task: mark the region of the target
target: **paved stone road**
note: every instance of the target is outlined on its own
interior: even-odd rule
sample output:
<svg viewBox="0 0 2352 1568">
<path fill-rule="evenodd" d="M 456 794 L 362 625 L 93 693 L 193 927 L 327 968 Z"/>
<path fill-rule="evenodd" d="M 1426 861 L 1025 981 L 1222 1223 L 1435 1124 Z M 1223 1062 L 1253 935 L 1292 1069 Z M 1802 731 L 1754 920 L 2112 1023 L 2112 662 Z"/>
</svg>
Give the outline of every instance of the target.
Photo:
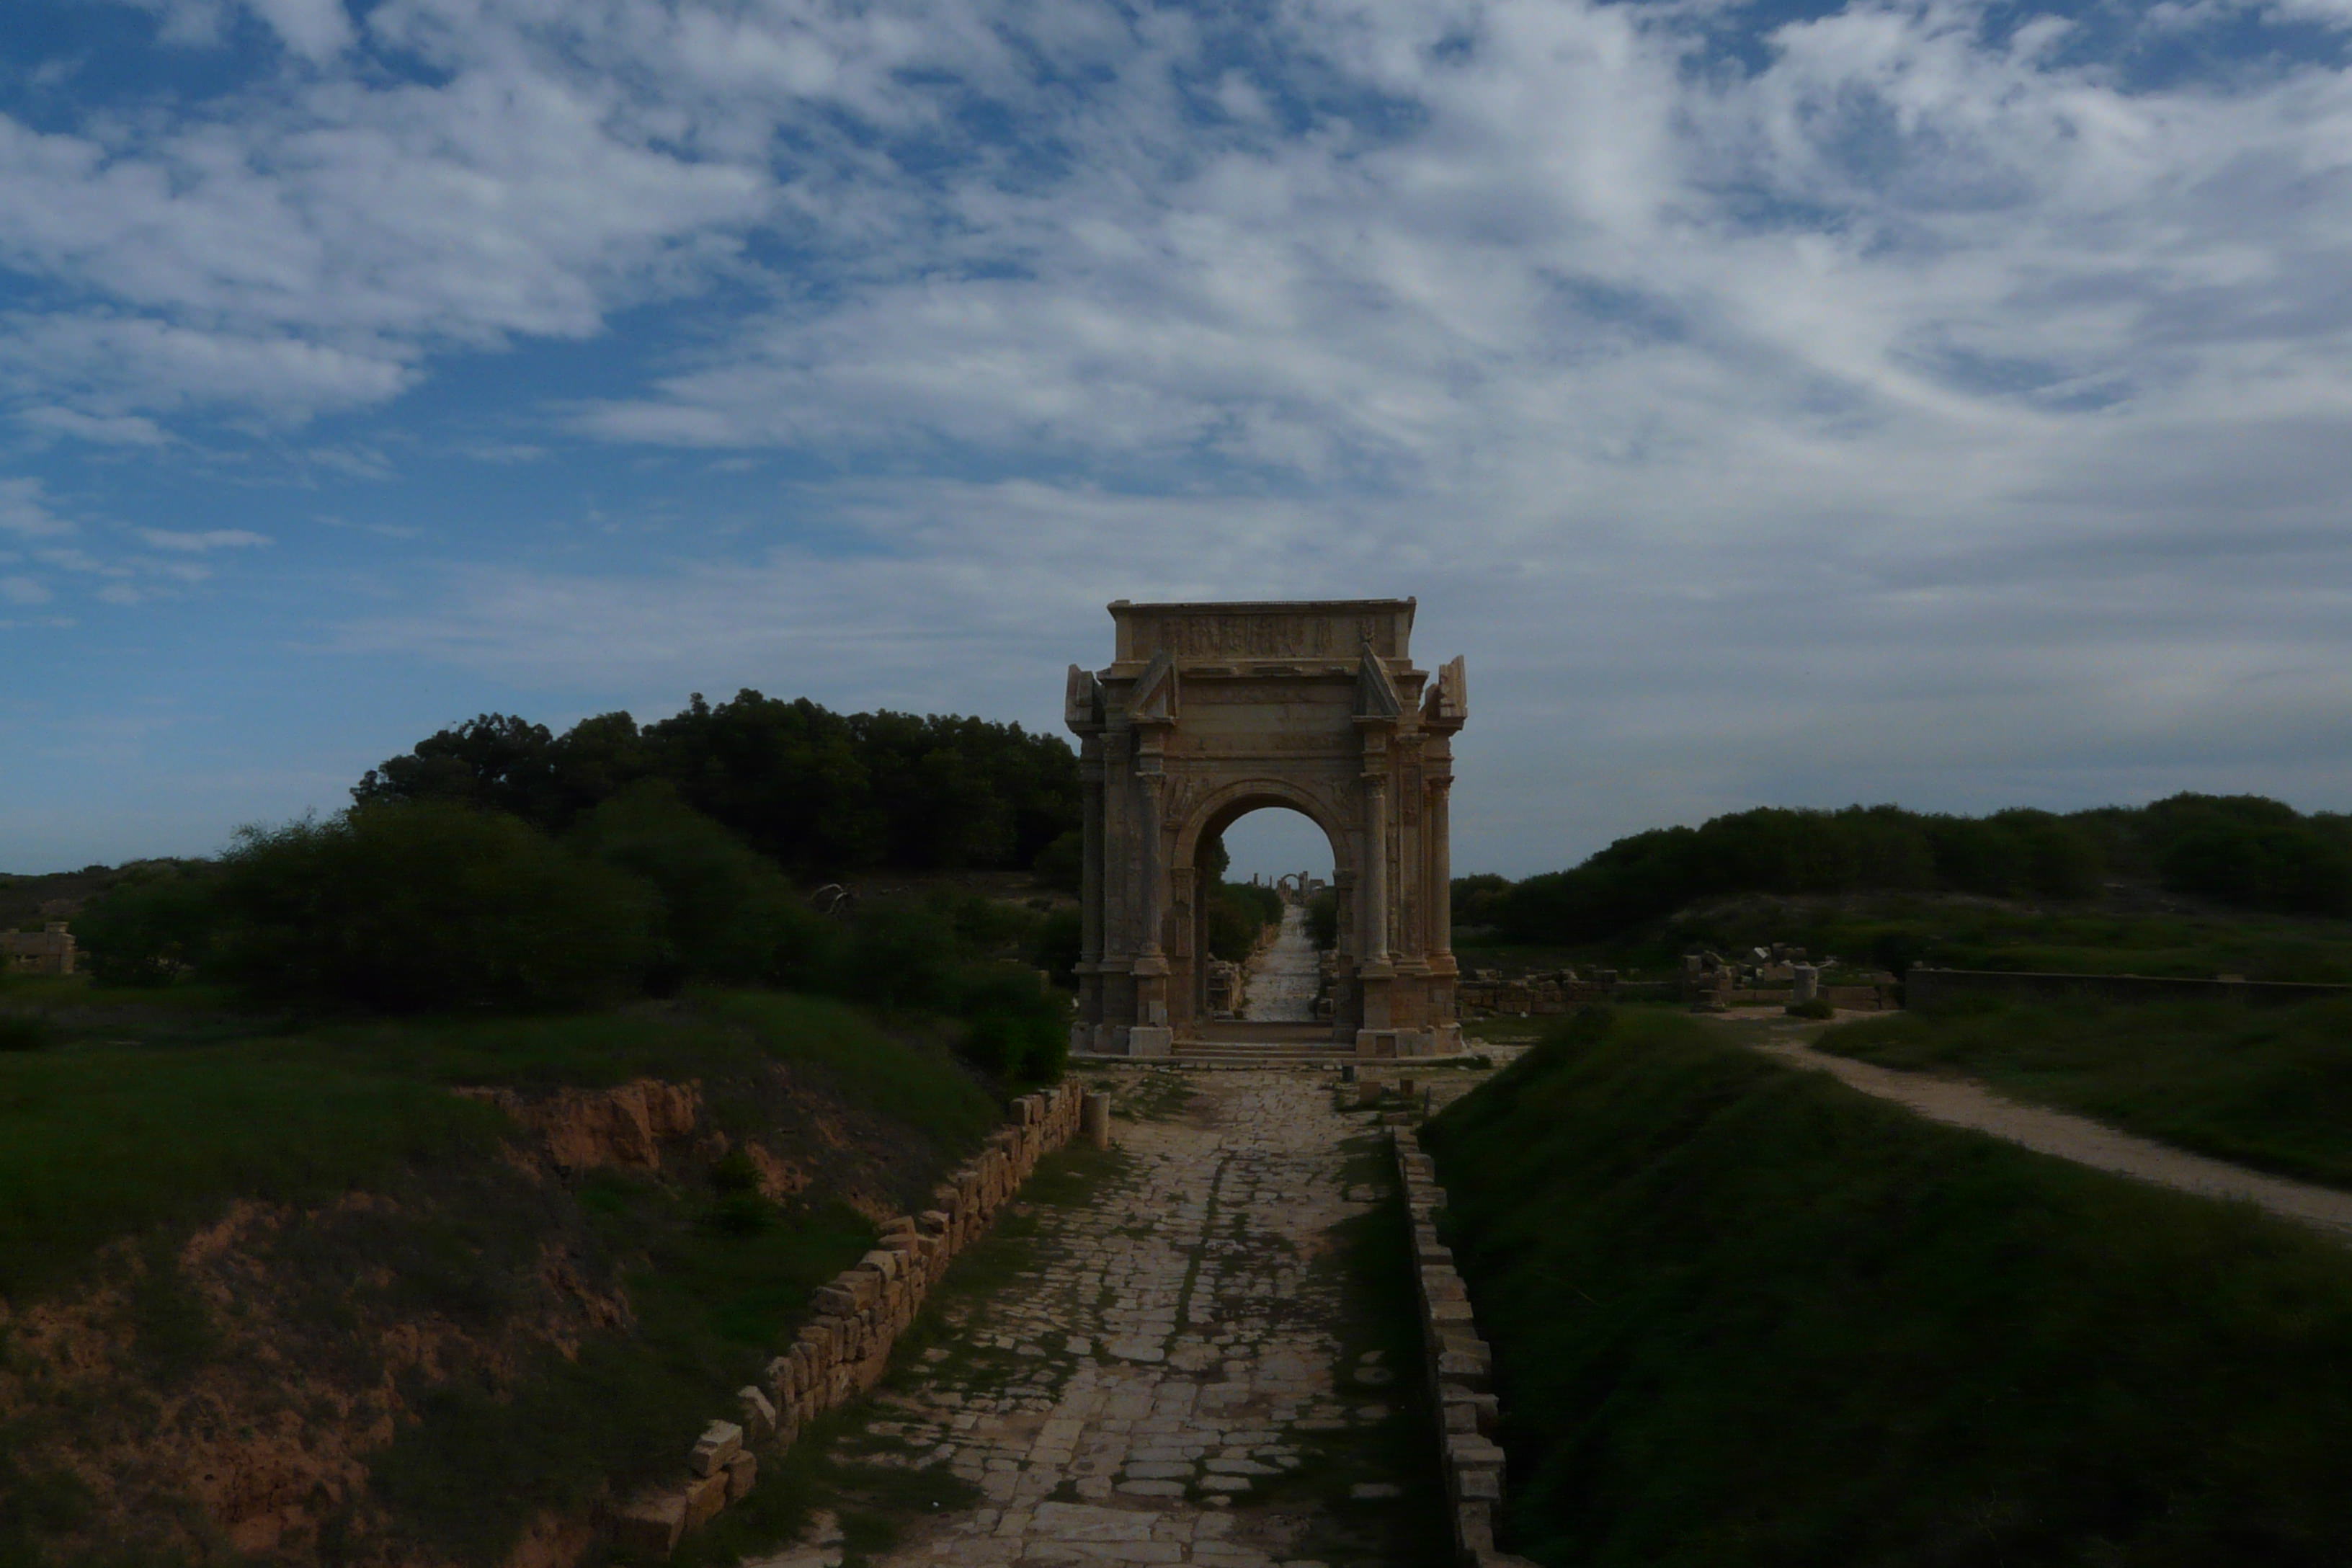
<svg viewBox="0 0 2352 1568">
<path fill-rule="evenodd" d="M 1307 911 L 1302 905 L 1286 905 L 1277 940 L 1252 958 L 1247 969 L 1242 1018 L 1253 1022 L 1313 1022 L 1313 1001 L 1319 988 L 1319 961 L 1307 925 Z"/>
<path fill-rule="evenodd" d="M 1324 1075 L 1270 1072 L 1199 1074 L 1191 1110 L 1171 1121 L 1118 1124 L 1129 1172 L 1084 1206 L 1039 1206 L 1038 1269 L 996 1291 L 956 1328 L 956 1346 L 927 1352 L 934 1364 L 919 1391 L 887 1400 L 867 1431 L 901 1439 L 915 1463 L 943 1461 L 985 1491 L 985 1504 L 931 1527 L 882 1560 L 896 1568 L 948 1564 L 1193 1563 L 1244 1568 L 1405 1564 L 1397 1479 L 1378 1468 L 1391 1372 L 1375 1351 L 1343 1364 L 1341 1283 L 1328 1259 L 1333 1225 L 1370 1208 L 1379 1191 L 1347 1185 L 1345 1141 L 1369 1130 L 1336 1112 Z M 805 1550 L 763 1560 L 778 1568 L 814 1559 Z"/>
</svg>

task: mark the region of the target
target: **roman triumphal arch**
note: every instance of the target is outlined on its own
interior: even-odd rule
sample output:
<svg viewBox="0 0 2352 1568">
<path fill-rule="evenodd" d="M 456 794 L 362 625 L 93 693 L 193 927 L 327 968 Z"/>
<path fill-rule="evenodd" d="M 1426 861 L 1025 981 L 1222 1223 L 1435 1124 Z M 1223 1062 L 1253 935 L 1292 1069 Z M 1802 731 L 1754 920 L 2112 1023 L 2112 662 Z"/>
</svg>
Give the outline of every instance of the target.
<svg viewBox="0 0 2352 1568">
<path fill-rule="evenodd" d="M 1217 604 L 1112 604 L 1116 658 L 1104 670 L 1070 667 L 1065 718 L 1080 740 L 1084 812 L 1083 930 L 1076 1050 L 1116 1055 L 1164 1056 L 1206 1016 L 1205 915 L 1201 857 L 1234 819 L 1262 806 L 1289 807 L 1312 819 L 1330 839 L 1340 921 L 1332 988 L 1332 1037 L 1370 1057 L 1451 1054 L 1459 1048 L 1450 928 L 1448 816 L 1453 737 L 1466 720 L 1465 670 L 1458 657 L 1432 677 L 1411 664 L 1412 599 Z"/>
</svg>

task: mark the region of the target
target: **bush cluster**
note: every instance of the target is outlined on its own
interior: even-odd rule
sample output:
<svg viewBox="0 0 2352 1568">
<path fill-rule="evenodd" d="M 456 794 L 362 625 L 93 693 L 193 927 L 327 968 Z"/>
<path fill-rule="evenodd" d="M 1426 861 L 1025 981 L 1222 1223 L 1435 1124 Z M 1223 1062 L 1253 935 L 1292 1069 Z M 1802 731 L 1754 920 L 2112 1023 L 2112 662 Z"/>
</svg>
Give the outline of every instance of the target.
<svg viewBox="0 0 2352 1568">
<path fill-rule="evenodd" d="M 389 1013 L 562 1010 L 674 993 L 690 983 L 776 987 L 950 1016 L 965 1023 L 965 1054 L 987 1072 L 1018 1082 L 1057 1077 L 1066 1045 L 1066 1006 L 1028 968 L 990 959 L 1034 934 L 1034 917 L 975 897 L 876 904 L 845 921 L 820 916 L 773 863 L 686 803 L 667 781 L 646 780 L 614 794 L 559 838 L 512 815 L 440 800 L 359 805 L 331 818 L 247 831 L 215 864 L 126 881 L 96 903 L 81 923 L 100 982 L 163 984 L 185 973 L 230 984 L 260 1004 Z"/>
</svg>

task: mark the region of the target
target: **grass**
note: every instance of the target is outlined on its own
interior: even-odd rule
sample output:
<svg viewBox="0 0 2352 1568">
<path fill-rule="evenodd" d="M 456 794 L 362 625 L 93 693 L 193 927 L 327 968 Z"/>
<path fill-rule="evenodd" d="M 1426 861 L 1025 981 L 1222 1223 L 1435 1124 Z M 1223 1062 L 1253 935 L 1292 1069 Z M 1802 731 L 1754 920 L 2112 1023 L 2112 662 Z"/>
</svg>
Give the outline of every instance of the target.
<svg viewBox="0 0 2352 1568">
<path fill-rule="evenodd" d="M 640 1077 L 704 1079 L 709 1106 L 722 1131 L 756 1126 L 765 1108 L 745 1090 L 765 1063 L 782 1062 L 833 1089 L 849 1103 L 949 1151 L 976 1143 L 1001 1115 L 991 1096 L 950 1063 L 942 1044 L 892 1032 L 842 1004 L 777 994 L 720 993 L 611 1014 L 352 1024 L 196 1046 L 113 1046 L 93 1040 L 43 1050 L 0 1052 L 0 1295 L 19 1301 L 65 1278 L 108 1240 L 153 1226 L 199 1224 L 234 1196 L 301 1205 L 383 1180 L 407 1165 L 483 1156 L 506 1131 L 502 1115 L 446 1092 L 455 1084 L 609 1087 Z"/>
<path fill-rule="evenodd" d="M 2352 1187 L 2352 1001 L 2322 1001 L 2257 1009 L 2225 1000 L 2123 1004 L 2087 999 L 2033 1005 L 1971 1001 L 1931 1014 L 1907 1012 L 1831 1028 L 1817 1042 L 1822 1048 L 1890 1068 L 1959 1071 L 2022 1098 L 2058 1106 L 2171 1143 L 2257 1167 Z"/>
<path fill-rule="evenodd" d="M 2352 1253 L 2247 1210 L 2143 1187 L 1915 1118 L 1818 1075 L 1788 1069 L 1714 1039 L 1690 1019 L 1654 1014 L 1559 1033 L 1434 1122 L 1451 1237 L 1495 1348 L 1512 1468 L 1507 1545 L 1554 1568 L 1888 1564 L 2340 1565 L 2352 1552 L 2352 1493 L 2343 1486 L 2343 1456 L 2352 1452 Z"/>
<path fill-rule="evenodd" d="M 755 1230 L 730 1219 L 716 1195 L 687 1194 L 648 1179 L 602 1173 L 582 1194 L 607 1247 L 640 1259 L 626 1278 L 636 1321 L 628 1335 L 599 1337 L 572 1360 L 548 1351 L 526 1376 L 504 1389 L 458 1382 L 418 1393 L 419 1415 L 373 1463 L 371 1487 L 410 1536 L 468 1563 L 495 1563 L 509 1551 L 531 1511 L 579 1509 L 608 1483 L 624 1494 L 638 1485 L 677 1479 L 685 1453 L 708 1421 L 732 1412 L 732 1394 L 788 1343 L 814 1289 L 870 1247 L 873 1231 L 858 1215 L 831 1204 L 777 1213 Z"/>
<path fill-rule="evenodd" d="M 16 1303 L 66 1279 L 106 1241 L 152 1227 L 200 1224 L 235 1194 L 301 1205 L 377 1180 L 408 1163 L 487 1156 L 506 1125 L 502 1115 L 425 1084 L 344 1059 L 292 1051 L 274 1042 L 249 1047 L 210 1047 L 179 1050 L 103 1049 L 0 1054 L 0 1295 Z"/>
</svg>

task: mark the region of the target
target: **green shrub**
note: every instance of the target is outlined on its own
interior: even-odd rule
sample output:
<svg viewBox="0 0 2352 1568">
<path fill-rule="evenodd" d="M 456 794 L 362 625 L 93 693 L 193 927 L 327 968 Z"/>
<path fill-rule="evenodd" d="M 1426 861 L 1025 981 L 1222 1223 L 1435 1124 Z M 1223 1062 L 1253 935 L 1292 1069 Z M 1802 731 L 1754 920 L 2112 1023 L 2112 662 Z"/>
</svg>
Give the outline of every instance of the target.
<svg viewBox="0 0 2352 1568">
<path fill-rule="evenodd" d="M 74 928 L 82 965 L 96 985 L 128 987 L 166 986 L 184 973 L 202 966 L 217 921 L 216 874 L 207 866 L 172 866 L 131 871 L 77 916 Z"/>
<path fill-rule="evenodd" d="M 36 1016 L 15 1014 L 0 1015 L 0 1052 L 26 1052 L 39 1049 L 49 1042 L 49 1033 L 46 1021 Z"/>
<path fill-rule="evenodd" d="M 716 821 L 685 805 L 668 782 L 648 779 L 607 800 L 583 818 L 577 841 L 593 857 L 650 885 L 659 895 L 653 988 L 667 993 L 689 979 L 730 984 L 803 982 L 824 966 L 838 939 L 838 927 L 813 910 L 779 869 Z"/>
<path fill-rule="evenodd" d="M 968 1023 L 959 1051 L 978 1068 L 1008 1084 L 1027 1085 L 1051 1082 L 1061 1076 L 1067 1052 L 1070 1013 L 1063 998 L 1041 985 L 1033 972 L 981 965 L 965 977 L 957 1010 Z"/>
<path fill-rule="evenodd" d="M 211 967 L 265 999 L 404 1012 L 493 1007 L 531 1009 L 583 1005 L 636 990 L 652 960 L 656 900 L 644 883 L 559 846 L 518 818 L 427 802 L 354 808 L 334 818 L 247 831 L 220 864 L 218 947 Z"/>
<path fill-rule="evenodd" d="M 1789 1016 L 1815 1020 L 1827 1020 L 1834 1016 L 1834 1008 L 1827 999 L 1817 995 L 1803 1002 L 1790 1004 L 1785 1010 Z"/>
<path fill-rule="evenodd" d="M 1272 888 L 1220 881 L 1213 883 L 1209 890 L 1208 935 L 1210 952 L 1213 957 L 1234 963 L 1245 961 L 1255 949 L 1260 934 L 1266 926 L 1279 924 L 1284 904 Z"/>
<path fill-rule="evenodd" d="M 1039 885 L 1065 892 L 1080 892 L 1083 875 L 1083 839 L 1081 829 L 1072 828 L 1056 837 L 1039 853 L 1033 866 L 1034 876 Z"/>
<path fill-rule="evenodd" d="M 1075 965 L 1081 960 L 1083 949 L 1083 921 L 1080 910 L 1064 907 L 1047 914 L 1035 933 L 1030 954 L 1033 963 L 1052 974 L 1058 984 L 1076 987 Z"/>
<path fill-rule="evenodd" d="M 899 902 L 866 905 L 850 923 L 841 963 L 825 991 L 889 1007 L 935 1008 L 950 1006 L 955 998 L 958 944 L 952 921 L 934 909 L 913 903 Z"/>
</svg>

